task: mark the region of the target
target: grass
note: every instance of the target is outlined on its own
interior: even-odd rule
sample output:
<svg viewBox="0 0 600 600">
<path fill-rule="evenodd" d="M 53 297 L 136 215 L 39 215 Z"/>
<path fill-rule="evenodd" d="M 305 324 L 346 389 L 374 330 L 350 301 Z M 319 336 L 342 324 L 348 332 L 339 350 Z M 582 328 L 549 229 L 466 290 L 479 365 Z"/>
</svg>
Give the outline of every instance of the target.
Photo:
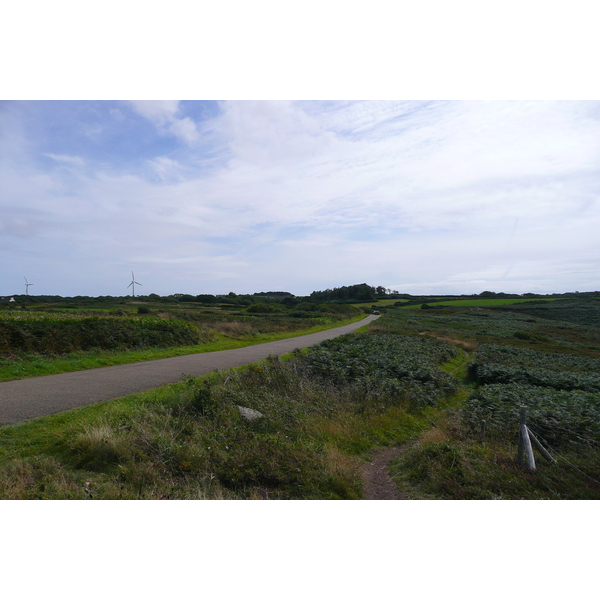
<svg viewBox="0 0 600 600">
<path fill-rule="evenodd" d="M 395 394 L 389 396 L 389 378 L 384 385 L 373 379 L 366 388 L 363 380 L 336 383 L 316 373 L 308 359 L 309 352 L 296 352 L 281 359 L 273 358 L 247 366 L 184 381 L 147 392 L 0 428 L 0 498 L 25 499 L 131 499 L 204 498 L 357 499 L 362 497 L 361 467 L 376 447 L 405 442 L 425 430 L 436 409 L 423 403 L 399 382 Z M 239 406 L 260 412 L 263 417 L 249 422 L 240 415 Z"/>
<path fill-rule="evenodd" d="M 375 300 L 370 302 L 351 304 L 354 306 L 361 309 L 375 307 L 374 309 L 377 309 L 383 306 L 391 306 L 399 302 L 408 302 L 408 299 L 383 299 L 379 300 Z"/>
<path fill-rule="evenodd" d="M 443 368 L 456 376 L 460 386 L 454 407 L 446 413 L 439 413 L 434 427 L 390 463 L 390 473 L 397 486 L 412 498 L 421 499 L 600 499 L 600 444 L 596 442 L 598 423 L 593 408 L 600 400 L 597 393 L 595 405 L 591 393 L 560 391 L 564 377 L 557 377 L 561 373 L 578 372 L 595 364 L 596 346 L 589 343 L 599 335 L 596 328 L 577 324 L 584 307 L 572 302 L 573 321 L 558 322 L 519 313 L 503 312 L 504 317 L 486 311 L 475 315 L 457 309 L 445 310 L 432 317 L 429 311 L 397 311 L 386 321 L 379 320 L 374 326 L 399 332 L 423 333 L 450 341 L 468 351 L 451 359 Z M 509 403 L 525 403 L 531 406 L 532 428 L 536 419 L 543 421 L 536 432 L 545 444 L 552 442 L 550 450 L 558 462 L 554 465 L 545 462 L 537 452 L 537 469 L 534 473 L 516 463 L 518 408 Z M 469 364 L 482 342 L 496 346 L 481 346 L 480 359 L 498 361 L 505 355 L 519 360 L 524 364 L 505 369 L 506 385 L 480 386 Z M 543 387 L 510 383 L 511 377 L 524 378 L 525 368 L 553 369 L 552 373 L 539 371 L 534 375 L 548 377 L 546 385 L 558 386 L 559 392 Z M 573 374 L 568 382 L 570 386 L 579 380 Z M 512 420 L 503 424 L 512 409 Z M 563 318 L 570 319 L 565 306 Z M 486 425 L 481 420 L 481 415 L 486 417 Z M 586 408 L 584 401 L 593 402 Z M 515 336 L 515 332 L 528 334 Z"/>
<path fill-rule="evenodd" d="M 440 305 L 454 307 L 486 307 L 536 302 L 539 303 L 539 299 L 488 299 L 480 299 L 459 300 L 437 301 L 427 301 L 426 304 L 433 306 Z M 557 299 L 550 298 L 552 299 L 544 299 L 544 301 L 553 301 Z M 414 305 L 410 307 L 400 307 L 404 309 L 414 308 Z"/>
<path fill-rule="evenodd" d="M 567 443 L 553 449 L 559 464 L 546 464 L 540 459 L 535 474 L 515 462 L 517 443 L 513 427 L 500 431 L 465 418 L 477 398 L 486 396 L 468 368 L 482 344 L 494 343 L 511 349 L 509 353 L 542 363 L 536 350 L 552 365 L 557 352 L 569 355 L 560 362 L 566 366 L 594 363 L 577 357 L 598 357 L 596 328 L 527 315 L 457 307 L 433 311 L 392 309 L 368 327 L 366 336 L 353 335 L 303 351 L 153 390 L 0 429 L 0 498 L 157 499 L 252 499 L 357 499 L 362 497 L 361 469 L 375 451 L 389 445 L 412 444 L 389 465 L 396 485 L 413 498 L 456 499 L 600 499 L 600 448 L 586 433 L 587 421 L 574 417 L 590 443 L 583 448 Z M 263 416 L 251 422 L 242 417 L 238 406 L 258 411 Z M 545 397 L 531 385 L 529 391 L 542 403 Z M 439 358 L 425 365 L 421 353 Z"/>
<path fill-rule="evenodd" d="M 531 472 L 516 463 L 516 439 L 511 443 L 460 439 L 460 426 L 455 423 L 453 427 L 442 427 L 437 437 L 423 440 L 394 459 L 390 465 L 390 473 L 397 486 L 415 499 L 555 499 L 600 499 L 600 470 L 598 466 L 598 453 L 587 457 L 574 453 L 561 454 L 557 465 L 548 464 L 537 458 L 537 471 Z"/>
<path fill-rule="evenodd" d="M 333 323 L 325 323 L 305 329 L 268 333 L 256 333 L 249 324 L 239 323 L 220 323 L 214 328 L 213 341 L 200 345 L 165 348 L 150 348 L 139 350 L 127 350 L 121 351 L 99 350 L 71 353 L 66 356 L 49 356 L 34 354 L 20 357 L 0 359 L 0 382 L 31 377 L 64 373 L 116 365 L 133 363 L 192 354 L 232 349 L 305 335 L 355 322 L 366 316 L 362 314 L 345 320 Z"/>
</svg>

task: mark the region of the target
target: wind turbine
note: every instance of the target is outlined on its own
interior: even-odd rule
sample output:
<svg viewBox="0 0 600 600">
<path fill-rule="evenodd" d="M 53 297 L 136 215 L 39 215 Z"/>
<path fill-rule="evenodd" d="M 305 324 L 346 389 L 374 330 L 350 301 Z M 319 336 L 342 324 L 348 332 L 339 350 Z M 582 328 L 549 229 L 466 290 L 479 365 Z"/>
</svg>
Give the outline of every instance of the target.
<svg viewBox="0 0 600 600">
<path fill-rule="evenodd" d="M 128 287 L 134 286 L 132 288 L 132 296 L 135 297 L 135 285 L 142 285 L 135 281 L 134 275 L 132 270 L 132 280 Z"/>
<path fill-rule="evenodd" d="M 24 278 L 26 282 L 26 295 L 28 295 L 28 287 L 34 284 L 27 283 L 29 282 L 27 280 L 25 276 Z"/>
</svg>

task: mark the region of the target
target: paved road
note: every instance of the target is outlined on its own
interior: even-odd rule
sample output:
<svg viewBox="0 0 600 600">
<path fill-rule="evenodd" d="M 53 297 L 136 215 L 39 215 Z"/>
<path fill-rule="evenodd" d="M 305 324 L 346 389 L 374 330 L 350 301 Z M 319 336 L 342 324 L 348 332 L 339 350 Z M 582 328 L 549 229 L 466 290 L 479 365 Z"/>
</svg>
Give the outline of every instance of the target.
<svg viewBox="0 0 600 600">
<path fill-rule="evenodd" d="M 182 374 L 198 376 L 206 374 L 217 369 L 224 369 L 251 363 L 266 358 L 270 355 L 280 355 L 349 333 L 369 323 L 379 316 L 371 315 L 359 322 L 303 336 L 230 350 L 188 355 L 164 359 L 26 379 L 0 383 L 0 425 L 12 424 L 36 417 L 48 415 L 101 401 L 144 391 L 181 380 Z"/>
</svg>

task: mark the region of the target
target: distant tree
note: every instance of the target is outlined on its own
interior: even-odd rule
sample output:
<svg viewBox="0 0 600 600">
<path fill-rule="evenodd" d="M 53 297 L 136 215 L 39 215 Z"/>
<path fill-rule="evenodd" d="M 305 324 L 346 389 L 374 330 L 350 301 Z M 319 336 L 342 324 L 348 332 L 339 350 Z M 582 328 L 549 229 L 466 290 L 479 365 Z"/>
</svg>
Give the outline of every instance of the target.
<svg viewBox="0 0 600 600">
<path fill-rule="evenodd" d="M 245 309 L 247 312 L 254 313 L 264 313 L 268 314 L 273 313 L 283 312 L 284 308 L 276 303 L 254 303 L 249 306 Z"/>
<path fill-rule="evenodd" d="M 301 302 L 295 307 L 297 310 L 308 311 L 316 311 L 318 307 L 317 303 L 311 302 Z"/>
<path fill-rule="evenodd" d="M 177 297 L 180 302 L 198 302 L 197 297 L 190 294 L 175 294 L 176 298 Z"/>
<path fill-rule="evenodd" d="M 254 296 L 260 296 L 281 297 L 286 297 L 288 296 L 293 297 L 293 294 L 292 294 L 288 292 L 280 291 L 269 291 L 267 292 L 263 292 L 255 293 Z"/>
<path fill-rule="evenodd" d="M 289 307 L 295 306 L 301 302 L 298 298 L 292 296 L 288 296 L 284 298 L 283 297 L 282 304 Z"/>
<path fill-rule="evenodd" d="M 347 301 L 350 302 L 366 302 L 375 300 L 376 288 L 370 286 L 365 283 L 348 286 L 343 286 L 339 288 L 329 289 L 321 291 L 315 291 L 310 294 L 310 300 L 318 303 L 323 302 Z"/>
</svg>

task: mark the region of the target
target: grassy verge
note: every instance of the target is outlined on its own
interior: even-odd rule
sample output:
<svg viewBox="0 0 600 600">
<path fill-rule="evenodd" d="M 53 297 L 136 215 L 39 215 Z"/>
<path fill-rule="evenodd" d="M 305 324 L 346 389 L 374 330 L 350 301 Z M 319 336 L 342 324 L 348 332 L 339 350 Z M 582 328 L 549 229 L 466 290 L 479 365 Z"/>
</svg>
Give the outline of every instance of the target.
<svg viewBox="0 0 600 600">
<path fill-rule="evenodd" d="M 534 473 L 516 462 L 517 440 L 477 439 L 466 435 L 460 423 L 459 413 L 455 412 L 452 417 L 442 420 L 415 445 L 394 459 L 390 465 L 390 474 L 398 487 L 415 499 L 600 499 L 600 483 L 599 455 L 598 451 L 585 455 L 572 450 L 560 454 L 556 465 L 546 463 L 537 455 L 537 469 Z"/>
<path fill-rule="evenodd" d="M 375 344 L 370 335 L 351 335 L 323 348 L 294 353 L 281 359 L 271 358 L 255 364 L 173 384 L 147 392 L 0 428 L 0 498 L 11 499 L 261 499 L 357 499 L 362 497 L 361 467 L 376 447 L 407 442 L 425 430 L 438 410 L 435 397 L 443 404 L 449 392 L 448 377 L 435 366 L 440 356 L 453 353 L 441 341 L 380 336 Z M 399 355 L 407 345 L 419 349 L 419 364 L 413 366 L 407 355 L 402 374 L 396 373 L 396 362 L 381 360 L 390 354 Z M 382 347 L 381 353 L 369 359 L 376 348 Z M 342 378 L 338 377 L 348 365 L 350 370 Z"/>
<path fill-rule="evenodd" d="M 200 345 L 165 348 L 151 348 L 140 350 L 114 351 L 101 350 L 71 353 L 65 356 L 45 356 L 39 354 L 10 359 L 0 359 L 0 382 L 31 377 L 71 372 L 116 365 L 134 363 L 198 353 L 210 352 L 233 349 L 310 334 L 362 320 L 366 316 L 362 314 L 349 319 L 333 323 L 325 323 L 306 329 L 273 333 L 242 333 L 241 340 L 219 333 L 212 334 L 217 340 Z"/>
</svg>

